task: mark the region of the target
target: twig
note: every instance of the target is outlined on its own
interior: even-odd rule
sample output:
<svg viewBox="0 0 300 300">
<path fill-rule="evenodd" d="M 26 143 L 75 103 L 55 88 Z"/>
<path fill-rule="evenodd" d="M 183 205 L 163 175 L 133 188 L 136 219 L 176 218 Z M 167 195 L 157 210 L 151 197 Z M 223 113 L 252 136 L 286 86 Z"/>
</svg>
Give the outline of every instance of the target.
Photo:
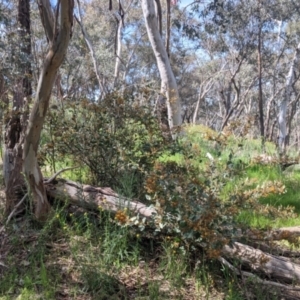
<svg viewBox="0 0 300 300">
<path fill-rule="evenodd" d="M 6 223 L 7 226 L 8 224 L 9 223 L 11 219 L 14 215 L 18 207 L 23 203 L 26 198 L 28 194 L 29 193 L 26 193 L 16 206 L 14 208 L 8 217 Z"/>
<path fill-rule="evenodd" d="M 55 173 L 52 177 L 51 176 L 48 180 L 44 181 L 44 184 L 49 184 L 56 179 L 57 176 L 62 173 L 68 170 L 72 170 L 73 169 L 78 168 L 78 166 L 74 167 L 72 167 L 64 168 Z"/>
</svg>

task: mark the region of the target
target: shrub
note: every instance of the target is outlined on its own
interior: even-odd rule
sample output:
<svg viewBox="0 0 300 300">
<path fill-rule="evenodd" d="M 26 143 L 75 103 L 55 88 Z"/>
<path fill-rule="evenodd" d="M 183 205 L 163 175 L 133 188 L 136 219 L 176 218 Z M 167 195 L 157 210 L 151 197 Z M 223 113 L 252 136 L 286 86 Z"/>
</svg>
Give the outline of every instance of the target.
<svg viewBox="0 0 300 300">
<path fill-rule="evenodd" d="M 159 125 L 149 108 L 137 105 L 133 97 L 129 95 L 121 96 L 117 94 L 111 94 L 102 102 L 98 104 L 90 102 L 84 99 L 77 102 L 65 102 L 63 109 L 52 110 L 49 114 L 47 130 L 47 134 L 44 138 L 41 159 L 45 160 L 60 161 L 67 158 L 71 158 L 74 164 L 84 165 L 89 168 L 91 176 L 91 183 L 103 186 L 109 186 L 113 188 L 120 188 L 124 176 L 135 174 L 136 195 L 139 189 L 143 187 L 143 178 L 163 150 L 165 142 L 160 130 Z"/>
<path fill-rule="evenodd" d="M 146 190 L 148 194 L 148 199 L 152 201 L 158 210 L 158 214 L 155 220 L 157 231 L 168 231 L 166 233 L 180 239 L 182 245 L 191 249 L 197 245 L 201 245 L 211 258 L 218 257 L 223 246 L 237 239 L 241 239 L 241 224 L 237 217 L 243 210 L 250 210 L 261 215 L 278 217 L 283 216 L 294 216 L 293 211 L 290 207 L 285 208 L 261 205 L 259 200 L 271 194 L 281 194 L 285 192 L 285 187 L 280 181 L 270 181 L 260 185 L 254 184 L 245 177 L 238 187 L 231 190 L 226 196 L 222 195 L 222 190 L 231 178 L 242 177 L 246 171 L 231 163 L 233 154 L 229 155 L 227 163 L 219 160 L 211 161 L 197 149 L 188 147 L 187 143 L 182 143 L 180 153 L 181 159 L 177 161 L 164 159 L 156 162 L 152 171 L 146 179 Z M 202 160 L 201 165 L 195 162 Z"/>
</svg>

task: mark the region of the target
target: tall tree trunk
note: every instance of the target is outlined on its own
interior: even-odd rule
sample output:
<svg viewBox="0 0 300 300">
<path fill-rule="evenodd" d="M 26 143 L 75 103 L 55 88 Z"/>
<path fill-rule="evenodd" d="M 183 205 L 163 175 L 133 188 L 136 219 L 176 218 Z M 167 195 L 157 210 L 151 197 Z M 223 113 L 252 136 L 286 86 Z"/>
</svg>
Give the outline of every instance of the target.
<svg viewBox="0 0 300 300">
<path fill-rule="evenodd" d="M 161 5 L 160 0 L 155 0 L 155 6 L 157 18 L 158 26 L 160 35 L 162 38 L 162 9 Z"/>
<path fill-rule="evenodd" d="M 122 43 L 122 33 L 124 18 L 120 18 L 116 21 L 118 21 L 117 31 L 116 42 L 117 43 L 116 50 L 116 58 L 114 76 L 114 80 L 113 87 L 116 89 L 119 83 L 119 76 L 121 67 L 121 63 Z"/>
<path fill-rule="evenodd" d="M 169 58 L 158 28 L 157 24 L 157 20 L 155 11 L 154 0 L 142 0 L 142 7 L 146 25 L 148 36 L 153 49 L 161 79 L 161 93 L 166 97 L 167 101 L 168 123 L 171 130 L 182 124 L 181 108 L 181 104 L 179 96 L 177 84 L 170 63 Z"/>
<path fill-rule="evenodd" d="M 200 85 L 200 90 L 198 96 L 195 109 L 193 114 L 192 121 L 193 124 L 196 125 L 198 115 L 200 107 L 201 101 L 205 99 L 203 98 L 202 97 L 202 89 Z"/>
<path fill-rule="evenodd" d="M 41 132 L 49 105 L 49 101 L 53 84 L 54 84 L 57 72 L 65 56 L 71 36 L 71 32 L 73 21 L 73 10 L 74 4 L 73 0 L 65 0 L 60 2 L 59 28 L 54 28 L 54 32 L 52 40 L 50 40 L 50 48 L 44 62 L 44 65 L 40 76 L 36 94 L 35 102 L 30 115 L 29 122 L 24 143 L 23 158 L 24 162 L 23 169 L 31 191 L 32 192 L 35 208 L 35 215 L 38 220 L 46 219 L 49 212 L 50 207 L 48 202 L 41 172 L 37 160 L 37 153 L 39 145 Z M 43 21 L 50 19 L 51 9 L 49 0 L 38 0 Z M 46 31 L 52 27 L 47 24 L 43 23 Z"/>
<path fill-rule="evenodd" d="M 260 134 L 262 141 L 262 148 L 264 148 L 265 133 L 264 132 L 264 121 L 263 102 L 262 81 L 262 33 L 261 12 L 261 0 L 258 0 L 258 6 L 259 4 L 258 11 L 258 23 L 259 21 L 258 27 L 259 25 L 258 32 L 258 42 L 257 51 L 258 71 L 258 100 L 259 114 Z"/>
<path fill-rule="evenodd" d="M 80 2 L 81 1 L 77 0 L 78 12 L 78 17 L 75 16 L 75 18 L 78 23 L 80 27 L 87 46 L 90 52 L 96 76 L 99 86 L 101 93 L 99 99 L 100 101 L 108 92 L 108 91 L 104 83 L 104 76 L 99 71 L 99 66 L 94 49 L 93 45 L 87 33 L 83 24 L 82 17 Z"/>
<path fill-rule="evenodd" d="M 300 43 L 299 43 L 295 51 L 294 57 L 292 62 L 288 73 L 286 77 L 285 87 L 284 92 L 283 99 L 280 104 L 278 123 L 279 127 L 279 141 L 278 139 L 279 149 L 280 153 L 283 154 L 285 153 L 286 144 L 287 132 L 287 123 L 286 116 L 287 106 L 291 96 L 293 80 L 294 78 L 294 73 L 300 54 Z"/>
<path fill-rule="evenodd" d="M 171 0 L 166 0 L 167 8 L 167 20 L 166 37 L 166 50 L 169 58 L 170 56 L 170 44 L 171 28 Z"/>
<path fill-rule="evenodd" d="M 31 79 L 32 75 L 31 62 L 31 39 L 30 16 L 30 0 L 18 0 L 18 30 L 20 45 L 20 50 L 16 68 L 18 69 L 22 77 L 18 79 L 15 88 L 13 99 L 13 107 L 11 115 L 6 126 L 5 141 L 4 160 L 3 164 L 6 198 L 6 214 L 9 214 L 14 208 L 25 185 L 25 181 L 21 172 L 22 170 L 22 151 L 23 139 L 26 128 L 28 117 L 28 110 L 32 92 Z"/>
</svg>

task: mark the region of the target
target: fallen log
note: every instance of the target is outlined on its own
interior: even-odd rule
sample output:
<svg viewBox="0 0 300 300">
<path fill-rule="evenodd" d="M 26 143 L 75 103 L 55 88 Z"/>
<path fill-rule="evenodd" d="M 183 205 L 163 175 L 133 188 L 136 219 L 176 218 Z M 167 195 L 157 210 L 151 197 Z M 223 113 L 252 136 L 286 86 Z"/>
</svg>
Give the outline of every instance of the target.
<svg viewBox="0 0 300 300">
<path fill-rule="evenodd" d="M 283 227 L 278 229 L 279 232 L 288 232 L 292 233 L 297 236 L 300 236 L 300 226 L 294 226 L 292 227 Z"/>
<path fill-rule="evenodd" d="M 256 275 L 252 273 L 245 271 L 243 271 L 235 267 L 225 259 L 223 257 L 219 257 L 219 261 L 228 268 L 236 275 L 241 277 L 243 281 L 244 284 L 251 283 L 256 285 L 266 286 L 267 288 L 271 288 L 273 293 L 275 292 L 275 296 L 281 296 L 280 299 L 288 299 L 292 300 L 299 299 L 299 296 L 300 288 L 292 285 L 289 285 L 276 282 L 264 279 L 262 279 Z M 253 297 L 247 297 L 247 299 L 253 299 Z M 247 282 L 244 282 L 246 278 Z M 247 289 L 246 292 L 247 294 Z"/>
<path fill-rule="evenodd" d="M 249 245 L 256 249 L 260 249 L 261 251 L 269 253 L 273 255 L 286 257 L 293 258 L 299 258 L 300 256 L 300 252 L 296 250 L 292 250 L 287 247 L 288 246 L 283 246 L 277 243 L 269 242 L 271 243 L 260 242 L 249 240 Z"/>
<path fill-rule="evenodd" d="M 227 245 L 223 247 L 222 252 L 222 256 L 228 259 L 234 259 L 239 261 L 241 265 L 247 267 L 256 272 L 262 273 L 267 276 L 271 278 L 275 278 L 286 282 L 293 283 L 300 282 L 300 265 L 294 263 L 287 258 L 273 255 L 264 252 L 258 249 L 236 242 L 231 246 Z"/>
<path fill-rule="evenodd" d="M 85 208 L 91 210 L 98 210 L 100 209 L 115 212 L 122 210 L 126 208 L 133 213 L 139 214 L 143 216 L 148 218 L 155 214 L 156 214 L 156 210 L 152 207 L 137 201 L 128 199 L 117 194 L 111 188 L 107 187 L 102 188 L 98 187 L 94 187 L 90 185 L 82 184 L 72 181 L 63 179 L 59 179 L 54 181 L 54 180 L 49 183 L 45 184 L 47 195 L 51 197 L 62 201 L 66 201 L 71 204 Z"/>
</svg>

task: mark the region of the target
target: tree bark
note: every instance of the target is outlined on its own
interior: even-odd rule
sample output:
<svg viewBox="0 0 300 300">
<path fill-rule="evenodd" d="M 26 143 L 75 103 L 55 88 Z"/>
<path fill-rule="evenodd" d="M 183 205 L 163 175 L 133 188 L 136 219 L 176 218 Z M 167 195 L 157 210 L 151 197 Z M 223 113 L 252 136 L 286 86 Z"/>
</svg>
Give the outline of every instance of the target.
<svg viewBox="0 0 300 300">
<path fill-rule="evenodd" d="M 258 73 L 258 98 L 259 118 L 260 130 L 260 134 L 262 141 L 262 147 L 264 150 L 265 140 L 264 120 L 263 101 L 262 80 L 262 32 L 261 11 L 261 0 L 258 0 L 258 40 L 257 53 Z"/>
<path fill-rule="evenodd" d="M 166 35 L 166 51 L 169 58 L 170 56 L 170 46 L 171 28 L 171 0 L 166 0 L 167 8 L 167 18 Z"/>
<path fill-rule="evenodd" d="M 119 81 L 119 76 L 121 67 L 121 63 L 122 43 L 122 34 L 123 24 L 124 20 L 121 18 L 119 19 L 117 19 L 118 24 L 117 29 L 116 44 L 117 42 L 116 53 L 116 58 L 114 74 L 114 80 L 113 87 L 116 88 L 118 87 Z"/>
<path fill-rule="evenodd" d="M 168 123 L 171 130 L 181 125 L 182 124 L 181 107 L 181 102 L 179 96 L 177 84 L 171 67 L 169 58 L 158 28 L 157 24 L 157 20 L 155 11 L 154 0 L 142 0 L 142 7 L 148 35 L 151 44 L 156 58 L 158 69 L 160 74 L 161 82 L 161 93 L 166 96 L 167 101 Z"/>
<path fill-rule="evenodd" d="M 56 76 L 58 70 L 65 56 L 71 35 L 74 2 L 71 0 L 60 2 L 60 21 L 59 28 L 54 28 L 54 33 L 53 38 L 50 42 L 50 48 L 44 62 L 44 65 L 40 76 L 36 94 L 35 102 L 30 115 L 29 122 L 24 142 L 23 159 L 24 160 L 23 169 L 33 197 L 35 208 L 35 215 L 38 220 L 44 220 L 48 215 L 50 208 L 47 198 L 43 181 L 43 177 L 37 162 L 37 153 L 39 145 L 41 132 L 49 105 L 49 101 L 52 89 Z M 49 0 L 39 0 L 39 5 L 43 16 L 47 16 L 47 19 L 51 19 L 48 15 L 51 10 L 51 8 Z M 45 29 L 47 32 L 47 28 L 45 25 Z"/>
<path fill-rule="evenodd" d="M 20 53 L 16 67 L 22 75 L 22 77 L 17 79 L 17 83 L 14 90 L 13 101 L 11 116 L 6 125 L 5 142 L 5 146 L 3 158 L 3 170 L 5 186 L 6 200 L 6 205 L 5 214 L 8 215 L 13 209 L 19 199 L 19 195 L 22 193 L 22 189 L 25 184 L 24 176 L 22 174 L 22 150 L 24 134 L 26 129 L 28 118 L 28 109 L 31 98 L 32 91 L 31 82 L 32 73 L 31 64 L 31 38 L 30 15 L 30 0 L 18 0 L 18 30 L 20 45 Z"/>
<path fill-rule="evenodd" d="M 159 31 L 161 38 L 162 36 L 162 9 L 161 5 L 160 0 L 155 0 L 156 7 L 155 5 L 156 11 L 157 19 Z"/>
</svg>

